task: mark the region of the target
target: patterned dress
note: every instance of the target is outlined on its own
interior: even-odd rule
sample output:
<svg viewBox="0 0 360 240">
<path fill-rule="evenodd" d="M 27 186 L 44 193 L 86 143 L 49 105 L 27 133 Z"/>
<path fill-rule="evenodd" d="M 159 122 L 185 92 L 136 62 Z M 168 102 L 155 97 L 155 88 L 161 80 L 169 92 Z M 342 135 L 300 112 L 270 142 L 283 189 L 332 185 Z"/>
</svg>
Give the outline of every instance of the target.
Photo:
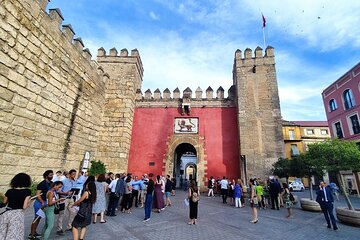
<svg viewBox="0 0 360 240">
<path fill-rule="evenodd" d="M 283 196 L 283 200 L 285 204 L 285 206 L 287 209 L 292 207 L 293 205 L 293 204 L 290 200 L 290 194 L 289 189 L 285 189 Z"/>
<path fill-rule="evenodd" d="M 108 184 L 105 182 L 95 182 L 96 188 L 96 197 L 97 195 L 96 201 L 93 205 L 92 213 L 100 213 L 105 211 L 106 209 L 106 203 L 105 186 Z"/>
</svg>

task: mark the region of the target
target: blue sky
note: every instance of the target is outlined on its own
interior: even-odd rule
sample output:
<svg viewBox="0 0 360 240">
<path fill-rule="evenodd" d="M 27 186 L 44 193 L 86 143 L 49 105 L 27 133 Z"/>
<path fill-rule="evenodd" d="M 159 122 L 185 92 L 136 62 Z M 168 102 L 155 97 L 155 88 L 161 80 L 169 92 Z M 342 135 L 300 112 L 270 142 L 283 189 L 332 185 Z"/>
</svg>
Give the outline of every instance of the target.
<svg viewBox="0 0 360 240">
<path fill-rule="evenodd" d="M 234 54 L 237 48 L 243 51 L 248 47 L 254 49 L 258 46 L 263 47 L 262 25 L 261 12 L 265 17 L 267 22 L 266 31 L 267 44 L 274 47 L 282 115 L 285 120 L 326 120 L 321 94 L 322 90 L 336 80 L 360 60 L 360 1 L 356 0 L 341 1 L 337 0 L 294 0 L 290 1 L 270 0 L 213 1 L 167 0 L 75 0 L 52 0 L 47 8 L 60 8 L 64 18 L 64 24 L 71 24 L 76 34 L 75 37 L 81 37 L 86 47 L 90 49 L 95 60 L 98 48 L 103 47 L 107 50 L 113 47 L 139 50 L 145 70 L 142 89 L 144 93 L 149 87 L 153 93 L 157 87 L 161 92 L 167 87 L 172 91 L 177 87 L 182 91 L 188 86 L 194 91 L 199 86 L 205 91 L 209 85 L 215 90 L 221 85 L 227 92 L 232 83 L 232 67 Z"/>
</svg>

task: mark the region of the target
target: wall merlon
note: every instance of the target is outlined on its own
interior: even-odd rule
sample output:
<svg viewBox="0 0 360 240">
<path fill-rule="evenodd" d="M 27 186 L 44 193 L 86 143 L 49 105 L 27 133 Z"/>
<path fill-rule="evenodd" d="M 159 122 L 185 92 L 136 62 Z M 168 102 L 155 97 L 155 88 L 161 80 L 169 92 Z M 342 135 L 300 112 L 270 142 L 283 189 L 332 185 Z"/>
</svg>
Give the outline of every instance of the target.
<svg viewBox="0 0 360 240">
<path fill-rule="evenodd" d="M 180 97 L 180 92 L 179 88 L 176 88 L 173 92 L 173 98 L 175 99 L 179 99 Z"/>
<path fill-rule="evenodd" d="M 87 48 L 83 50 L 83 55 L 87 60 L 91 60 L 92 55 L 91 54 L 90 50 Z"/>
<path fill-rule="evenodd" d="M 83 50 L 84 46 L 82 39 L 79 37 L 80 38 L 76 38 L 73 40 L 74 42 L 75 47 L 79 50 Z"/>
<path fill-rule="evenodd" d="M 213 89 L 209 86 L 206 90 L 206 99 L 213 99 Z"/>
<path fill-rule="evenodd" d="M 161 93 L 159 89 L 157 88 L 154 92 L 154 99 L 158 100 L 161 99 Z"/>
<path fill-rule="evenodd" d="M 171 93 L 169 89 L 167 87 L 163 92 L 163 99 L 168 100 L 172 99 L 171 98 Z"/>
<path fill-rule="evenodd" d="M 255 58 L 262 58 L 263 57 L 262 52 L 262 48 L 258 46 L 255 50 Z"/>
<path fill-rule="evenodd" d="M 60 29 L 60 25 L 61 26 L 64 19 L 59 8 L 52 8 L 54 9 L 49 9 L 49 15 L 53 21 L 57 22 L 58 26 L 59 30 Z"/>
<path fill-rule="evenodd" d="M 129 56 L 128 55 L 128 50 L 126 48 L 122 48 L 124 49 L 121 49 L 120 54 L 120 56 L 125 57 Z"/>
<path fill-rule="evenodd" d="M 265 50 L 265 57 L 274 57 L 274 48 L 271 46 L 267 46 L 267 48 Z"/>
<path fill-rule="evenodd" d="M 131 49 L 131 56 L 141 57 L 140 56 L 140 55 L 137 49 L 133 49 L 132 51 Z"/>
<path fill-rule="evenodd" d="M 198 87 L 195 92 L 195 97 L 197 100 L 201 100 L 202 98 L 202 94 L 203 92 L 201 88 L 199 87 Z"/>
<path fill-rule="evenodd" d="M 235 60 L 241 60 L 242 58 L 242 51 L 238 49 L 237 49 L 235 53 Z"/>
<path fill-rule="evenodd" d="M 244 58 L 247 59 L 252 59 L 252 50 L 250 48 L 246 48 L 244 52 Z"/>
<path fill-rule="evenodd" d="M 145 91 L 145 95 L 144 99 L 149 100 L 153 99 L 152 98 L 152 94 L 150 89 L 149 89 Z"/>
<path fill-rule="evenodd" d="M 45 11 L 47 6 L 50 1 L 51 0 L 39 0 L 39 5 L 41 6 L 42 10 L 44 10 Z"/>
<path fill-rule="evenodd" d="M 98 49 L 98 52 L 97 57 L 104 57 L 106 54 L 106 50 L 102 47 Z"/>
<path fill-rule="evenodd" d="M 143 96 L 142 98 L 142 93 L 141 89 L 137 89 L 136 94 L 136 100 L 142 100 Z"/>
<path fill-rule="evenodd" d="M 231 99 L 235 99 L 236 92 L 236 88 L 235 85 L 233 85 L 229 88 L 228 93 L 228 98 Z"/>
<path fill-rule="evenodd" d="M 224 89 L 220 86 L 217 90 L 217 98 L 220 99 L 224 99 Z"/>
<path fill-rule="evenodd" d="M 75 34 L 75 33 L 71 25 L 72 24 L 65 24 L 67 25 L 62 25 L 62 31 L 66 37 L 71 43 L 73 39 L 73 38 Z"/>
<path fill-rule="evenodd" d="M 112 48 L 111 48 L 109 52 L 109 56 L 114 57 L 116 57 L 118 53 L 117 49 L 114 47 Z"/>
</svg>

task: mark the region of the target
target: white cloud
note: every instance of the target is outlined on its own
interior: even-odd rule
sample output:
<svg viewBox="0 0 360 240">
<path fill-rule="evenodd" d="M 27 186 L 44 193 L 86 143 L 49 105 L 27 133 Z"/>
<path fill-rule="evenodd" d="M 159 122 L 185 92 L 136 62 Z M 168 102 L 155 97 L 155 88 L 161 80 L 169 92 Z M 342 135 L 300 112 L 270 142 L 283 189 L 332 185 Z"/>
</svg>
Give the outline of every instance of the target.
<svg viewBox="0 0 360 240">
<path fill-rule="evenodd" d="M 157 15 L 152 11 L 150 11 L 149 14 L 150 18 L 154 20 L 159 20 L 159 16 Z"/>
<path fill-rule="evenodd" d="M 335 0 L 320 0 L 316 1 L 310 0 L 300 0 L 288 2 L 287 4 L 280 0 L 274 0 L 270 1 L 264 0 L 255 1 L 249 0 L 244 1 L 251 11 L 255 13 L 262 11 L 267 19 L 267 31 L 276 31 L 294 38 L 301 38 L 305 40 L 305 43 L 313 47 L 316 47 L 323 51 L 328 51 L 340 48 L 346 45 L 356 47 L 360 47 L 360 29 L 358 26 L 360 22 L 360 1 L 354 0 L 345 1 Z"/>
</svg>

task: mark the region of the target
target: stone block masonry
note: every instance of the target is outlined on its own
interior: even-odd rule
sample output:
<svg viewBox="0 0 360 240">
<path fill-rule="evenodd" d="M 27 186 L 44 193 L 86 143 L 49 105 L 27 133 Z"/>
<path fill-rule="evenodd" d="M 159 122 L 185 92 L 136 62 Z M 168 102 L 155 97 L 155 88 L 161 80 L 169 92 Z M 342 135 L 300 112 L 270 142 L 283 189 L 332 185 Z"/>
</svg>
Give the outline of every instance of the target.
<svg viewBox="0 0 360 240">
<path fill-rule="evenodd" d="M 0 6 L 0 176 L 0 190 L 6 188 L 11 178 L 18 172 L 27 172 L 39 182 L 42 178 L 42 173 L 47 169 L 60 170 L 74 168 L 78 170 L 85 151 L 89 151 L 92 155 L 96 153 L 98 132 L 102 124 L 102 114 L 105 101 L 105 85 L 108 78 L 101 67 L 94 61 L 90 60 L 91 56 L 88 50 L 83 50 L 83 45 L 81 39 L 73 39 L 74 33 L 70 25 L 65 25 L 60 29 L 63 18 L 59 9 L 51 9 L 48 13 L 44 11 L 48 1 L 18 0 L 4 0 Z"/>
</svg>

